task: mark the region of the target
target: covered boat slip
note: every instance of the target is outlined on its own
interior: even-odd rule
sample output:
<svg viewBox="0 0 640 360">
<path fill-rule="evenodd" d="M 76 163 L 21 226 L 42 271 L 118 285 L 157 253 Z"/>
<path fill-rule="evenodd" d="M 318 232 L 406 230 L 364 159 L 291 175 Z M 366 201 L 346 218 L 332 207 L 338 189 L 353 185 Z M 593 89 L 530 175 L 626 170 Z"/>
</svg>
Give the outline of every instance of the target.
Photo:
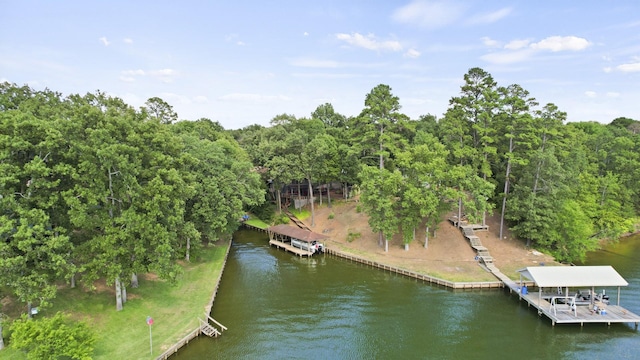
<svg viewBox="0 0 640 360">
<path fill-rule="evenodd" d="M 551 319 L 553 326 L 557 323 L 605 323 L 609 325 L 613 323 L 635 323 L 636 329 L 640 321 L 640 317 L 620 306 L 620 288 L 629 284 L 610 266 L 540 266 L 524 268 L 518 271 L 521 276 L 520 286 L 513 290 L 519 291 L 520 298 L 537 308 L 539 314 L 543 314 Z M 617 288 L 616 305 L 610 304 L 604 290 L 600 294 L 596 293 L 595 288 L 613 288 Z M 539 291 L 529 293 L 526 287 L 522 287 L 522 277 L 532 281 Z M 514 282 L 510 287 L 517 286 Z"/>
<path fill-rule="evenodd" d="M 292 241 L 297 241 L 309 244 L 315 241 L 318 241 L 329 238 L 327 236 L 315 233 L 308 230 L 281 224 L 274 226 L 268 228 L 269 239 L 269 244 L 277 247 L 282 248 L 299 256 L 310 256 L 314 254 L 314 252 L 296 247 L 292 245 Z"/>
</svg>

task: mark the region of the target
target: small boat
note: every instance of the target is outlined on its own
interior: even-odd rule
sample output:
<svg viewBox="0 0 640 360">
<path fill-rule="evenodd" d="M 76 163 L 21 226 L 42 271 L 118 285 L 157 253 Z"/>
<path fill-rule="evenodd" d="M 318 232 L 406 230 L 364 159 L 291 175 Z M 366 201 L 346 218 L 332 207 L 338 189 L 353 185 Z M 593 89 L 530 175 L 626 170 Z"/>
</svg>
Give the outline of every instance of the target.
<svg viewBox="0 0 640 360">
<path fill-rule="evenodd" d="M 324 245 L 323 244 L 319 242 L 314 240 L 314 241 L 309 242 L 296 239 L 292 239 L 291 241 L 291 245 L 295 247 L 303 250 L 308 251 L 314 254 L 317 253 L 322 253 L 324 249 Z"/>
</svg>

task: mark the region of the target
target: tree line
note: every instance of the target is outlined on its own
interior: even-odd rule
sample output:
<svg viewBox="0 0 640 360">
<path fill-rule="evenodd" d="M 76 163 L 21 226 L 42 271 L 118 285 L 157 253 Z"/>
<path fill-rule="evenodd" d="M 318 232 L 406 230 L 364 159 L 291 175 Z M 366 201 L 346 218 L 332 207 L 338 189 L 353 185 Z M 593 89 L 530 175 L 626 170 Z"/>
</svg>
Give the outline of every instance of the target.
<svg viewBox="0 0 640 360">
<path fill-rule="evenodd" d="M 472 68 L 465 74 L 460 93 L 450 99 L 448 108 L 441 118 L 428 114 L 413 120 L 401 112 L 400 100 L 388 85 L 380 84 L 365 96 L 363 109 L 357 116 L 347 117 L 336 112 L 330 103 L 320 105 L 307 117 L 300 118 L 287 114 L 276 115 L 268 127 L 253 125 L 231 132 L 240 145 L 247 151 L 254 165 L 267 169 L 265 174 L 273 184 L 273 200 L 280 206 L 280 190 L 293 180 L 304 181 L 312 197 L 315 185 L 336 182 L 360 187 L 362 205 L 368 215 L 371 228 L 380 234 L 380 245 L 388 248 L 388 240 L 396 234 L 401 234 L 406 248 L 415 239 L 415 227 L 424 226 L 433 232 L 444 215 L 451 212 L 477 223 L 484 223 L 487 213 L 494 212 L 500 217 L 500 239 L 507 227 L 528 246 L 547 251 L 561 261 L 583 260 L 588 251 L 596 249 L 602 239 L 617 240 L 622 234 L 636 230 L 640 205 L 640 121 L 620 117 L 605 125 L 594 121 L 566 123 L 566 114 L 552 102 L 541 106 L 531 94 L 520 85 L 499 86 L 489 73 L 479 68 Z"/>
<path fill-rule="evenodd" d="M 380 84 L 365 95 L 363 108 L 359 115 L 348 117 L 336 112 L 330 103 L 320 104 L 307 118 L 284 114 L 272 118 L 269 126 L 253 125 L 237 130 L 227 130 L 212 120 L 180 121 L 170 105 L 159 98 L 151 98 L 139 110 L 102 92 L 65 96 L 49 90 L 40 91 L 7 83 L 0 84 L 0 272 L 4 282 L 2 287 L 30 307 L 35 303 L 43 305 L 55 297 L 56 284 L 64 280 L 75 286 L 76 277 L 89 288 L 100 277 L 115 287 L 117 310 L 126 300 L 126 288 L 137 286 L 137 273 L 153 271 L 165 279 L 175 279 L 179 272 L 178 259 L 189 259 L 205 243 L 232 236 L 244 212 L 272 207 L 269 197 L 280 210 L 282 188 L 294 181 L 304 184 L 311 198 L 320 184 L 341 183 L 345 193 L 356 187 L 371 228 L 380 234 L 380 246 L 388 247 L 388 239 L 400 233 L 407 248 L 415 239 L 415 229 L 423 225 L 432 234 L 448 212 L 481 224 L 492 211 L 500 216 L 500 237 L 507 227 L 528 245 L 549 252 L 561 261 L 582 260 L 587 251 L 597 248 L 601 239 L 615 239 L 636 228 L 640 206 L 640 121 L 620 117 L 605 125 L 595 122 L 566 123 L 566 114 L 554 104 L 539 105 L 530 93 L 519 85 L 499 86 L 488 72 L 476 67 L 466 73 L 459 94 L 451 98 L 448 109 L 440 118 L 427 114 L 413 120 L 401 112 L 400 100 L 388 85 Z M 312 224 L 314 220 L 314 202 L 310 202 Z"/>
</svg>

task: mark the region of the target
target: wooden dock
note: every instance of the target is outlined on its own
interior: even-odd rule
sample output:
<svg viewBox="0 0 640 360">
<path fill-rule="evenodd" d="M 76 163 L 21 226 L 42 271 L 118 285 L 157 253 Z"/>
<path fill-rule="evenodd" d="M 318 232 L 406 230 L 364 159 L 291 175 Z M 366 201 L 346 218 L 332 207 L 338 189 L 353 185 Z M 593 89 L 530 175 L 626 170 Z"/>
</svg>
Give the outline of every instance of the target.
<svg viewBox="0 0 640 360">
<path fill-rule="evenodd" d="M 282 242 L 274 239 L 270 239 L 268 243 L 272 246 L 276 246 L 279 249 L 285 249 L 285 250 L 293 253 L 301 257 L 304 256 L 311 256 L 315 253 L 309 251 L 298 248 L 293 246 L 289 243 Z"/>
<path fill-rule="evenodd" d="M 522 294 L 516 283 L 512 281 L 509 287 L 513 292 L 516 292 L 521 300 L 527 301 L 528 306 L 532 306 L 537 309 L 538 315 L 544 315 L 550 319 L 553 327 L 556 324 L 579 324 L 582 326 L 586 323 L 603 323 L 609 325 L 613 323 L 635 323 L 636 330 L 640 321 L 640 316 L 639 316 L 620 306 L 607 304 L 605 313 L 598 313 L 590 309 L 589 305 L 578 305 L 571 307 L 565 304 L 561 305 L 563 307 L 553 306 L 548 299 L 540 299 L 538 292 L 533 292 L 526 294 Z"/>
</svg>

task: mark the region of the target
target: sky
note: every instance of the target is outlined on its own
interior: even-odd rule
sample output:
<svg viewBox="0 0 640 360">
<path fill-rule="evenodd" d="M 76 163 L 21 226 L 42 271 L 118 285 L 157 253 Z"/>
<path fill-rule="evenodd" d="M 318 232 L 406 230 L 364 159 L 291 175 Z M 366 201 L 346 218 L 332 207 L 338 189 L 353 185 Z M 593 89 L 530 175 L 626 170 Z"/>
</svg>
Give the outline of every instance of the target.
<svg viewBox="0 0 640 360">
<path fill-rule="evenodd" d="M 66 95 L 100 91 L 121 98 L 138 109 L 150 97 L 159 97 L 171 105 L 182 120 L 206 118 L 219 122 L 225 129 L 237 129 L 253 124 L 268 126 L 270 120 L 281 113 L 307 118 L 320 104 L 331 103 L 336 111 L 347 116 L 356 116 L 363 110 L 366 94 L 379 84 L 389 85 L 402 106 L 401 112 L 415 120 L 428 113 L 442 118 L 451 98 L 459 95 L 465 73 L 478 66 L 491 74 L 499 86 L 519 84 L 542 104 L 553 103 L 566 112 L 568 121 L 596 121 L 605 123 L 622 116 L 640 120 L 640 3 L 636 0 L 602 1 L 485 1 L 445 0 L 373 1 L 363 0 L 293 1 L 242 0 L 220 1 L 64 1 L 0 0 L 0 80 L 41 90 L 47 88 Z"/>
</svg>

